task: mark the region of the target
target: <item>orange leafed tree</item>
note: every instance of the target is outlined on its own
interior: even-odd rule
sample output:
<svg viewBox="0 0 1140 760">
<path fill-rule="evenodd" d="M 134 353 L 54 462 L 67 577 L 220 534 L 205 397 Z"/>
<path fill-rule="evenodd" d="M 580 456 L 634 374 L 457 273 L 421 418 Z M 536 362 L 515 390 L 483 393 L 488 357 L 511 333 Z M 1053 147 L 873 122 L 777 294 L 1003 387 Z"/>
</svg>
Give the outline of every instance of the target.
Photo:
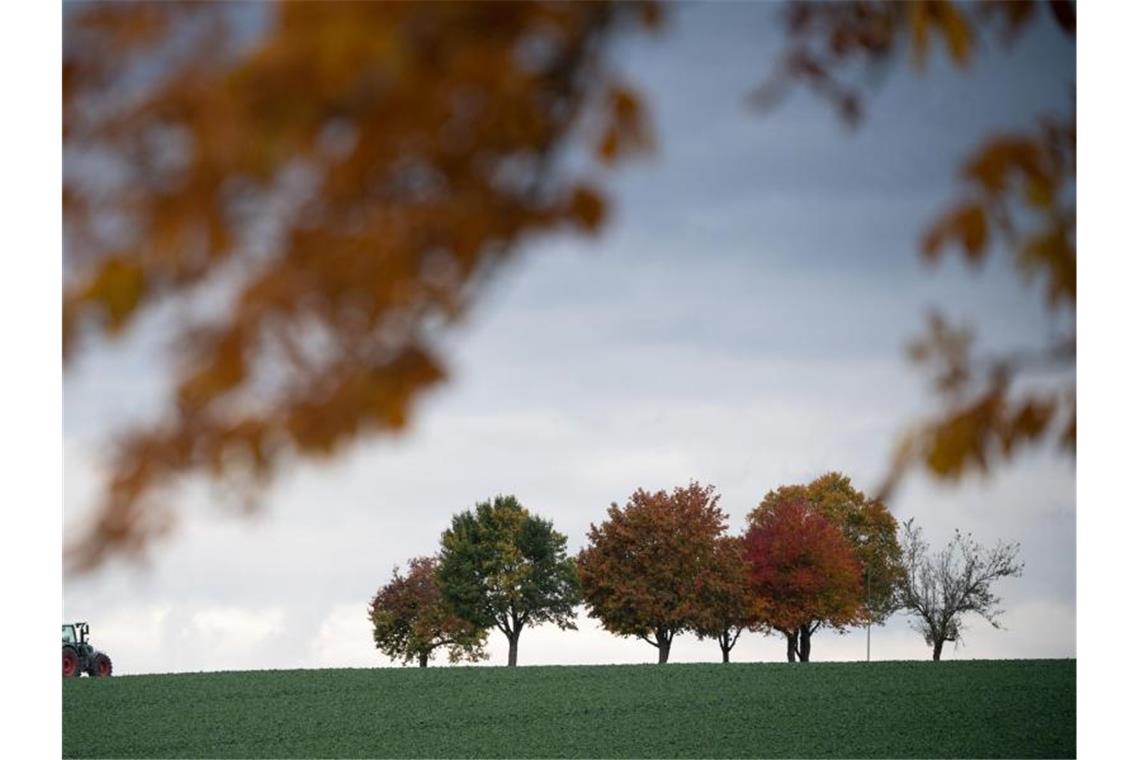
<svg viewBox="0 0 1140 760">
<path fill-rule="evenodd" d="M 806 502 L 781 501 L 758 517 L 744 537 L 744 551 L 761 624 L 786 636 L 788 661 L 810 661 L 810 635 L 824 623 L 839 629 L 862 621 L 866 617 L 862 596 L 862 572 L 854 551 L 837 526 Z"/>
<path fill-rule="evenodd" d="M 727 526 L 727 516 L 719 509 L 713 487 L 693 482 L 686 487 L 651 493 L 640 489 L 632 494 L 624 508 L 612 503 L 605 521 L 598 525 L 591 524 L 586 547 L 579 553 L 578 564 L 583 594 L 590 616 L 600 620 L 605 629 L 620 636 L 634 636 L 658 648 L 658 663 L 667 663 L 673 640 L 678 633 L 697 630 L 708 621 L 709 605 L 723 580 L 716 553 Z"/>
<path fill-rule="evenodd" d="M 404 428 L 417 398 L 447 375 L 435 338 L 464 315 L 483 284 L 528 238 L 561 230 L 598 231 L 607 203 L 585 172 L 569 169 L 568 153 L 586 148 L 604 165 L 650 145 L 640 102 L 606 66 L 604 39 L 619 29 L 656 20 L 653 6 L 603 3 L 328 3 L 249 5 L 220 3 L 94 3 L 67 7 L 64 17 L 63 101 L 65 277 L 63 305 L 65 356 L 102 337 L 122 334 L 160 304 L 187 305 L 167 331 L 179 359 L 164 417 L 119 436 L 96 516 L 67 552 L 70 569 L 90 569 L 112 553 L 137 551 L 171 523 L 170 488 L 185 476 L 205 475 L 251 496 L 288 455 L 329 456 L 357 437 Z"/>
<path fill-rule="evenodd" d="M 748 567 L 744 557 L 744 543 L 740 536 L 721 536 L 716 543 L 713 556 L 714 567 L 706 576 L 699 593 L 700 615 L 695 629 L 699 637 L 716 639 L 720 648 L 723 662 L 729 662 L 731 651 L 744 631 L 751 629 L 759 623 L 758 611 L 755 597 L 750 586 Z"/>
</svg>

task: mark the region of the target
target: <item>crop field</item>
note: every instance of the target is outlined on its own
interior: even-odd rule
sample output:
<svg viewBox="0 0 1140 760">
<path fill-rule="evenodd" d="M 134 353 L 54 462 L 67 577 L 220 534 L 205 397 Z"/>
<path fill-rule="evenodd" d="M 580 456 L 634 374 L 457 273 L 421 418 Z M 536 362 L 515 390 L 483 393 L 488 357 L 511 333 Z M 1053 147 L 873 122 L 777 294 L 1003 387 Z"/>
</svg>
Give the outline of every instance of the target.
<svg viewBox="0 0 1140 760">
<path fill-rule="evenodd" d="M 71 679 L 63 682 L 63 756 L 68 757 L 362 757 L 1075 757 L 1076 747 L 1076 664 L 1074 660 L 771 664 L 704 664 L 495 668 L 453 667 L 237 672 Z"/>
</svg>

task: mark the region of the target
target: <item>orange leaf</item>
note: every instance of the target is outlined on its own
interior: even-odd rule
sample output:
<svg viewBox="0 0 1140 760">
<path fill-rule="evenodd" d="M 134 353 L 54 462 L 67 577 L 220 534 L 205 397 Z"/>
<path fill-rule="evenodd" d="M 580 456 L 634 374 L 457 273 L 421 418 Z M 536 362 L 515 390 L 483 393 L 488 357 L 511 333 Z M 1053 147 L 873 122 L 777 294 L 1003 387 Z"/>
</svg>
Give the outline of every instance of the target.
<svg viewBox="0 0 1140 760">
<path fill-rule="evenodd" d="M 574 191 L 570 201 L 570 213 L 583 229 L 591 233 L 596 233 L 604 221 L 606 213 L 606 204 L 604 199 L 593 189 L 587 186 L 579 186 Z"/>
</svg>

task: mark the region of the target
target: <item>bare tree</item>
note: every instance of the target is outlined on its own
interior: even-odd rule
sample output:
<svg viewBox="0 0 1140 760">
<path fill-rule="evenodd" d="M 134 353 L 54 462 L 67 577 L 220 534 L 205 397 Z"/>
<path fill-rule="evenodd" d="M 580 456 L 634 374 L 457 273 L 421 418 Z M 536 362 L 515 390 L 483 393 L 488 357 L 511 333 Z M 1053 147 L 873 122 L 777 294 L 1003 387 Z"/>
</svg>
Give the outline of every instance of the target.
<svg viewBox="0 0 1140 760">
<path fill-rule="evenodd" d="M 900 608 L 918 619 L 911 624 L 933 648 L 933 660 L 939 662 L 944 642 L 959 642 L 964 629 L 962 618 L 965 613 L 975 612 L 996 628 L 1001 628 L 997 619 L 1004 612 L 998 607 L 1000 600 L 991 590 L 992 584 L 1003 577 L 1019 577 L 1025 564 L 1017 559 L 1019 544 L 1000 542 L 991 549 L 984 548 L 969 535 L 957 531 L 947 547 L 933 555 L 929 554 L 929 545 L 912 518 L 904 523 L 903 552 L 905 576 L 900 586 Z"/>
</svg>

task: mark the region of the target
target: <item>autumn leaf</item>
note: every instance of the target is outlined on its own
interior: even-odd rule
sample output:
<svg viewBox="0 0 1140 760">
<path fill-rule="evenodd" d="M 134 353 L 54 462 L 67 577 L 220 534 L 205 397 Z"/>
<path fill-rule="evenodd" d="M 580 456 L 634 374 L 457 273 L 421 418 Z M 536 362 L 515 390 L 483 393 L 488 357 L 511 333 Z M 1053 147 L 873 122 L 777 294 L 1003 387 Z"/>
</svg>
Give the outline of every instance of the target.
<svg viewBox="0 0 1140 760">
<path fill-rule="evenodd" d="M 146 273 L 138 263 L 121 256 L 111 256 L 106 258 L 87 286 L 70 299 L 72 312 L 83 307 L 102 315 L 104 325 L 109 332 L 116 333 L 124 330 L 146 294 Z"/>
<path fill-rule="evenodd" d="M 988 224 L 984 208 L 978 204 L 971 203 L 963 206 L 949 212 L 930 227 L 923 238 L 921 249 L 926 259 L 930 261 L 936 260 L 944 246 L 951 243 L 957 243 L 962 249 L 968 261 L 976 265 L 980 263 L 985 253 L 988 237 Z"/>
<path fill-rule="evenodd" d="M 592 233 L 596 233 L 604 222 L 606 211 L 605 201 L 599 193 L 587 186 L 582 186 L 575 189 L 571 201 L 571 213 L 585 231 Z"/>
<path fill-rule="evenodd" d="M 943 2 L 938 5 L 938 20 L 949 51 L 954 62 L 960 67 L 965 67 L 969 61 L 973 40 L 973 34 L 970 24 L 960 10 L 953 4 L 949 2 Z"/>
<path fill-rule="evenodd" d="M 615 85 L 607 94 L 603 128 L 595 152 L 600 161 L 606 164 L 612 164 L 621 158 L 629 155 L 646 152 L 652 148 L 653 144 L 643 106 L 635 92 L 623 85 Z"/>
</svg>

